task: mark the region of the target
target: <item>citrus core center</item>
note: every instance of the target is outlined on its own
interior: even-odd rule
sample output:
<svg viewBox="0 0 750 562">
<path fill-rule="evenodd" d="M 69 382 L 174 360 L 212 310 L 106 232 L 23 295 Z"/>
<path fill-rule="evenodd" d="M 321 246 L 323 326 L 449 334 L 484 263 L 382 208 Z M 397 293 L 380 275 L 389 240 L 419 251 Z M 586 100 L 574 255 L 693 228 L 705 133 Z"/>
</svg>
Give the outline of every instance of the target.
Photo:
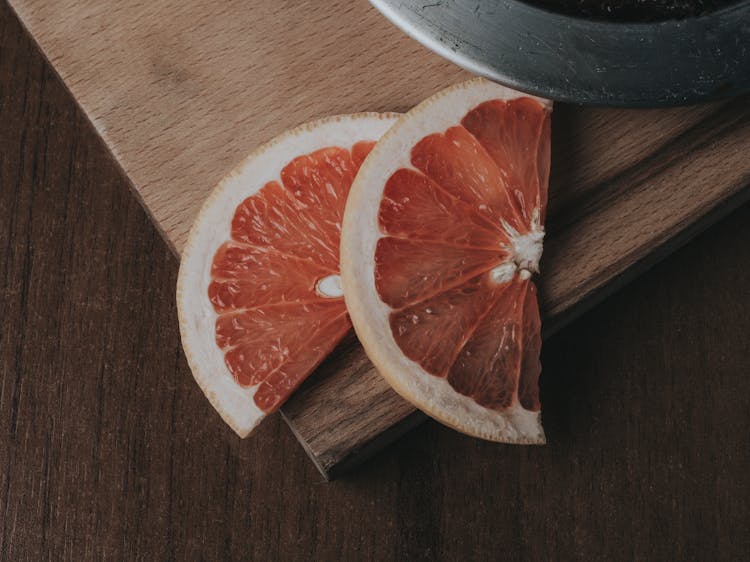
<svg viewBox="0 0 750 562">
<path fill-rule="evenodd" d="M 529 279 L 533 273 L 539 273 L 539 262 L 541 258 L 543 246 L 544 230 L 534 220 L 531 230 L 524 234 L 518 233 L 515 229 L 504 223 L 505 229 L 509 237 L 509 244 L 503 246 L 508 255 L 507 260 L 497 266 L 490 271 L 492 281 L 499 284 L 511 281 L 516 272 L 522 280 Z"/>
</svg>

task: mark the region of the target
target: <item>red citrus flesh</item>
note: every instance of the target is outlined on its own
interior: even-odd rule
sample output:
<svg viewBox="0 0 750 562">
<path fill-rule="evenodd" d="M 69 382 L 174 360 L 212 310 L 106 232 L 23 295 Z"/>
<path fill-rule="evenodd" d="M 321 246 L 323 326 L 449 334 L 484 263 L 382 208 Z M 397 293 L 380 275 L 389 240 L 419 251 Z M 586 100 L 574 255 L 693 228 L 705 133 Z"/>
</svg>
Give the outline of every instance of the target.
<svg viewBox="0 0 750 562">
<path fill-rule="evenodd" d="M 218 316 L 216 323 L 216 342 L 224 354 L 225 363 L 237 382 L 243 386 L 259 385 L 254 395 L 255 404 L 266 413 L 274 411 L 334 348 L 351 326 L 342 297 L 331 298 L 319 294 L 315 287 L 322 279 L 339 273 L 339 250 L 341 223 L 348 192 L 360 165 L 373 146 L 374 142 L 362 141 L 350 148 L 329 147 L 295 158 L 284 167 L 278 181 L 268 182 L 259 192 L 243 201 L 236 209 L 232 220 L 231 239 L 221 246 L 213 258 L 208 296 Z"/>
<path fill-rule="evenodd" d="M 388 179 L 379 211 L 379 224 L 383 237 L 378 240 L 375 256 L 375 285 L 381 299 L 392 308 L 389 319 L 393 336 L 401 351 L 431 375 L 445 378 L 455 391 L 470 398 L 483 407 L 503 411 L 517 401 L 526 410 L 539 411 L 538 384 L 541 339 L 536 287 L 515 252 L 514 240 L 523 235 L 541 231 L 545 216 L 550 158 L 549 111 L 532 98 L 520 98 L 508 101 L 496 100 L 483 103 L 467 113 L 461 124 L 423 138 L 411 150 L 410 160 L 414 169 L 401 168 Z M 511 276 L 493 276 L 493 269 L 512 263 Z"/>
</svg>

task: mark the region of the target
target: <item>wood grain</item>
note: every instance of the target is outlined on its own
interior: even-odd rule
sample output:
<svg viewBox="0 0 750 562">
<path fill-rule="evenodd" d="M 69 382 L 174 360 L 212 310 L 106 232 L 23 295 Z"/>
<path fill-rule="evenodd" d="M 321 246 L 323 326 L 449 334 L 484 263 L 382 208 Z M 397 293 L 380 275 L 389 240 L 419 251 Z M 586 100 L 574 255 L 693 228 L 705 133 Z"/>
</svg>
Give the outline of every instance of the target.
<svg viewBox="0 0 750 562">
<path fill-rule="evenodd" d="M 134 189 L 172 247 L 179 252 L 194 216 L 213 185 L 254 147 L 291 126 L 324 115 L 366 110 L 402 110 L 467 75 L 403 36 L 363 2 L 270 2 L 146 1 L 12 0 L 13 6 L 126 173 Z M 658 111 L 601 110 L 559 107 L 554 116 L 554 156 L 547 244 L 541 290 L 547 332 L 554 330 L 670 249 L 708 220 L 704 216 L 714 209 L 727 212 L 747 194 L 748 166 L 742 155 L 750 148 L 745 99 L 728 104 Z M 420 419 L 387 388 L 367 362 L 355 341 L 349 340 L 284 409 L 284 416 L 319 468 L 331 476 L 401 434 Z"/>
<path fill-rule="evenodd" d="M 402 35 L 364 1 L 339 0 L 328 2 L 291 0 L 262 2 L 194 0 L 180 1 L 59 0 L 53 3 L 40 0 L 14 0 L 10 2 L 134 184 L 134 188 L 170 244 L 179 252 L 204 199 L 215 184 L 254 148 L 291 127 L 327 115 L 367 111 L 404 111 L 431 93 L 467 75 Z"/>
<path fill-rule="evenodd" d="M 750 206 L 745 206 L 545 343 L 542 400 L 549 445 L 537 449 L 481 443 L 428 421 L 336 483 L 324 483 L 277 415 L 268 419 L 251 439 L 241 441 L 230 433 L 197 388 L 181 353 L 173 297 L 177 263 L 128 191 L 128 181 L 4 3 L 0 2 L 0 417 L 0 561 L 87 560 L 398 560 L 453 561 L 656 560 L 734 561 L 747 559 L 750 486 L 748 431 L 750 424 L 750 357 L 747 344 L 750 321 Z"/>
</svg>

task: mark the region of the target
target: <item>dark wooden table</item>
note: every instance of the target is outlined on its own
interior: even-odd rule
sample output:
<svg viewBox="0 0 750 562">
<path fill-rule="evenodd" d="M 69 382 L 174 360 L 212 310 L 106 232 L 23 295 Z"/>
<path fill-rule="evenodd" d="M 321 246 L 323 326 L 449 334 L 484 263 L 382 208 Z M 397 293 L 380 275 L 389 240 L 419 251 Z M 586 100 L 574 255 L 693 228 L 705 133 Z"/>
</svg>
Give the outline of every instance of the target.
<svg viewBox="0 0 750 562">
<path fill-rule="evenodd" d="M 333 483 L 325 483 L 277 415 L 267 421 L 253 438 L 241 442 L 222 424 L 193 381 L 181 351 L 173 296 L 178 264 L 129 191 L 127 181 L 56 76 L 4 3 L 0 3 L 0 462 L 0 560 L 177 559 L 336 560 L 747 560 L 750 542 L 750 206 L 745 206 L 548 342 L 543 353 L 542 401 L 549 445 L 541 448 L 510 447 L 476 441 L 428 421 L 355 472 Z"/>
</svg>

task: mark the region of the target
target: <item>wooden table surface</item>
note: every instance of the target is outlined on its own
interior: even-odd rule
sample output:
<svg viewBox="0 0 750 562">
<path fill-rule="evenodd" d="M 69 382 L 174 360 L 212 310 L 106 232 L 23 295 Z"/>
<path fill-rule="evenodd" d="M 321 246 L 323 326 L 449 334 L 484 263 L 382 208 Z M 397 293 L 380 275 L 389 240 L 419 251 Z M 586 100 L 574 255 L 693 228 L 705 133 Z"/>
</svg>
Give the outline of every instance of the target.
<svg viewBox="0 0 750 562">
<path fill-rule="evenodd" d="M 750 205 L 742 208 L 547 342 L 543 353 L 542 400 L 549 445 L 537 449 L 478 442 L 428 421 L 342 480 L 326 484 L 277 415 L 268 420 L 251 439 L 241 441 L 218 419 L 193 381 L 181 351 L 174 302 L 177 262 L 132 196 L 127 181 L 56 76 L 5 4 L 0 2 L 0 458 L 0 561 L 117 559 L 396 560 L 743 560 L 750 550 L 750 256 Z"/>
</svg>

